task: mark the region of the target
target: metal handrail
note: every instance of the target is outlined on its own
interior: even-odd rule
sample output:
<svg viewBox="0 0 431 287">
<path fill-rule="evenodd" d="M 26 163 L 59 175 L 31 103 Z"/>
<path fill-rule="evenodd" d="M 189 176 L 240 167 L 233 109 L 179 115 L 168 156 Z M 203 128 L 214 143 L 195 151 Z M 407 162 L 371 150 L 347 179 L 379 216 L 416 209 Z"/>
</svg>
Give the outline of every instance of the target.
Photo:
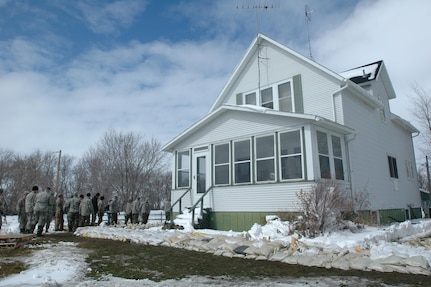
<svg viewBox="0 0 431 287">
<path fill-rule="evenodd" d="M 182 198 L 189 192 L 191 191 L 191 188 L 189 188 L 174 202 L 168 210 L 168 211 L 170 215 L 169 221 L 170 219 L 172 222 L 173 216 L 173 209 L 176 204 L 179 203 L 179 212 L 181 215 L 182 211 L 182 206 L 181 201 L 182 203 Z"/>
<path fill-rule="evenodd" d="M 194 211 L 197 206 L 200 202 L 201 205 L 200 210 L 200 216 L 204 215 L 203 214 L 203 200 L 205 196 L 209 193 L 209 191 L 213 189 L 213 186 L 210 186 L 202 195 L 191 208 L 188 209 L 192 212 L 192 226 L 194 226 L 194 219 L 195 213 Z"/>
</svg>

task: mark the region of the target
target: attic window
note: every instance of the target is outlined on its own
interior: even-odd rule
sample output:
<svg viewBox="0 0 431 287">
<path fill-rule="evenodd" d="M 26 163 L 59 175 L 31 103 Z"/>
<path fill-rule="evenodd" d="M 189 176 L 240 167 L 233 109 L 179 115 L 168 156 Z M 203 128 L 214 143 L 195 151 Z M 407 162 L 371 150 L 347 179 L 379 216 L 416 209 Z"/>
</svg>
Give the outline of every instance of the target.
<svg viewBox="0 0 431 287">
<path fill-rule="evenodd" d="M 287 112 L 304 113 L 303 107 L 302 88 L 301 75 L 295 75 L 290 79 L 270 85 L 254 91 L 249 92 L 244 95 L 240 93 L 236 95 L 236 103 L 239 105 L 243 104 L 250 105 L 258 105 L 267 108 Z"/>
</svg>

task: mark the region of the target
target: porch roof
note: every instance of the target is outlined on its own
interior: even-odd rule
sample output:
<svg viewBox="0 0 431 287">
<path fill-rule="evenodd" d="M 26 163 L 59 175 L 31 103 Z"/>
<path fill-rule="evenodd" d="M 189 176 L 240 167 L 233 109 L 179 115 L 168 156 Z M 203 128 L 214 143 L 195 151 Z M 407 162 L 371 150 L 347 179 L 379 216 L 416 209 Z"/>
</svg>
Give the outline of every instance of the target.
<svg viewBox="0 0 431 287">
<path fill-rule="evenodd" d="M 174 138 L 162 147 L 162 150 L 168 152 L 174 151 L 177 144 L 194 132 L 224 113 L 229 112 L 244 112 L 264 114 L 288 118 L 300 119 L 306 122 L 314 123 L 315 125 L 331 129 L 343 134 L 353 134 L 354 130 L 353 129 L 335 122 L 319 116 L 308 114 L 302 114 L 287 112 L 283 112 L 271 109 L 253 105 L 236 105 L 224 104 L 217 109 L 209 113 L 187 129 Z"/>
</svg>

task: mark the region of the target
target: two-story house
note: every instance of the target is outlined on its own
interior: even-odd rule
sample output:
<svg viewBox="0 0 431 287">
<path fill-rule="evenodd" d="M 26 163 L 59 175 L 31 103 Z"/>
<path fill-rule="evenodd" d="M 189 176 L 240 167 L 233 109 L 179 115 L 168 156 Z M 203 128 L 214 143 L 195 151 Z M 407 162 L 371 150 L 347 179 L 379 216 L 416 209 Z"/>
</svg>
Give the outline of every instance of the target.
<svg viewBox="0 0 431 287">
<path fill-rule="evenodd" d="M 419 131 L 408 122 L 390 112 L 389 101 L 396 96 L 383 60 L 338 74 L 259 33 L 254 40 L 206 116 L 166 144 L 162 149 L 173 154 L 172 199 L 174 213 L 185 207 L 207 208 L 209 212 L 209 227 L 222 230 L 247 230 L 255 223 L 261 223 L 265 216 L 285 212 L 296 212 L 300 210 L 297 194 L 300 190 L 309 190 L 316 181 L 328 179 L 338 182 L 350 193 L 361 192 L 367 195 L 369 203 L 367 209 L 375 218 L 378 223 L 384 223 L 394 219 L 401 220 L 414 216 L 411 211 L 420 208 L 420 195 L 416 178 L 415 159 L 412 137 Z"/>
</svg>

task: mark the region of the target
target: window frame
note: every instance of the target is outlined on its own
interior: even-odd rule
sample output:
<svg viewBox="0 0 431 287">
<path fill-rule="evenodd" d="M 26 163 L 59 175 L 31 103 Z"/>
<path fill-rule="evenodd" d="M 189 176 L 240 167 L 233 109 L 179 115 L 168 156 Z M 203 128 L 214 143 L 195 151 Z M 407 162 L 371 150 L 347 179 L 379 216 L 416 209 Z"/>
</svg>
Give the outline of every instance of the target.
<svg viewBox="0 0 431 287">
<path fill-rule="evenodd" d="M 190 148 L 186 150 L 178 151 L 177 150 L 176 157 L 176 188 L 181 189 L 190 188 L 191 186 L 191 157 L 192 157 Z M 180 177 L 179 175 L 181 171 L 181 173 L 188 172 L 188 184 L 186 185 L 180 185 Z M 184 166 L 186 167 L 180 167 L 180 165 L 181 154 L 184 154 L 187 153 L 188 159 L 188 161 L 184 161 L 184 163 L 188 164 Z"/>
<path fill-rule="evenodd" d="M 231 156 L 232 158 L 232 151 L 231 144 L 232 143 L 229 142 L 225 143 L 213 144 L 213 178 L 214 186 L 223 186 L 230 185 L 231 183 L 231 176 L 232 172 L 231 171 L 232 161 Z M 216 156 L 216 147 L 219 146 L 225 146 L 223 145 L 228 145 L 228 160 L 227 162 L 217 163 Z M 227 166 L 228 168 L 228 182 L 226 183 L 217 183 L 216 180 L 216 173 L 217 167 L 221 167 L 223 166 Z"/>
<path fill-rule="evenodd" d="M 253 181 L 253 168 L 252 147 L 252 138 L 248 138 L 246 139 L 242 139 L 236 140 L 232 142 L 232 158 L 233 174 L 233 178 L 232 180 L 234 185 L 238 185 L 251 184 Z M 236 158 L 236 144 L 241 142 L 245 142 L 248 141 L 249 145 L 249 158 L 245 160 L 241 160 L 237 161 Z M 249 172 L 249 181 L 239 182 L 237 182 L 237 165 L 240 165 L 248 163 L 249 167 L 248 174 Z"/>
<path fill-rule="evenodd" d="M 297 129 L 293 130 L 280 132 L 278 134 L 278 155 L 277 157 L 279 161 L 278 165 L 278 169 L 279 177 L 281 182 L 285 182 L 303 180 L 305 179 L 305 171 L 304 154 L 304 150 L 303 133 L 302 129 Z M 285 155 L 282 154 L 282 147 L 283 149 L 282 142 L 281 143 L 282 138 L 281 138 L 283 134 L 294 133 L 299 131 L 300 149 L 301 149 L 299 153 L 289 153 Z M 297 178 L 283 178 L 283 159 L 288 158 L 293 158 L 297 157 L 300 156 L 301 172 L 301 177 Z"/>
<path fill-rule="evenodd" d="M 275 182 L 277 179 L 277 175 L 276 164 L 277 160 L 276 155 L 276 140 L 275 133 L 270 134 L 262 135 L 261 135 L 254 137 L 254 158 L 253 162 L 254 166 L 254 180 L 256 183 L 260 183 Z M 272 137 L 272 156 L 268 156 L 258 157 L 258 140 L 264 138 L 270 138 L 268 137 Z M 259 180 L 259 165 L 257 164 L 264 162 L 271 161 L 272 159 L 272 177 L 271 179 L 271 175 L 268 175 L 266 180 Z"/>
<path fill-rule="evenodd" d="M 341 135 L 324 130 L 316 129 L 315 133 L 316 139 L 317 156 L 319 172 L 318 174 L 321 179 L 331 179 L 339 181 L 346 181 L 346 154 L 344 145 L 345 145 L 344 139 Z M 327 154 L 323 153 L 319 148 L 319 138 L 318 133 L 326 134 L 326 142 Z M 334 148 L 333 137 L 337 137 L 340 141 L 340 145 L 341 157 L 337 155 L 334 155 Z M 329 171 L 329 177 L 324 177 L 322 173 L 322 158 L 326 158 L 328 163 Z M 342 178 L 338 178 L 335 161 L 337 160 L 341 160 L 342 166 Z"/>
<path fill-rule="evenodd" d="M 391 155 L 387 155 L 387 156 L 389 171 L 390 178 L 394 180 L 398 180 L 399 178 L 398 166 L 396 157 L 395 157 Z"/>
<path fill-rule="evenodd" d="M 248 105 L 254 105 L 264 107 L 270 103 L 272 103 L 272 108 L 266 108 L 270 109 L 285 112 L 290 112 L 294 113 L 298 111 L 296 111 L 295 101 L 294 86 L 293 77 L 268 85 L 260 87 L 260 89 L 255 89 L 242 93 L 237 94 L 237 97 L 240 97 L 242 94 L 242 102 L 237 98 L 236 102 L 238 103 L 241 102 Z M 279 96 L 279 86 L 285 85 L 285 84 L 289 83 L 290 90 L 290 105 L 292 109 L 291 111 L 286 111 L 280 110 L 280 102 L 289 98 L 289 97 L 285 97 L 281 98 Z M 263 102 L 262 97 L 262 92 L 270 89 L 272 96 L 272 101 L 267 101 Z M 255 102 L 251 104 L 249 99 L 253 97 Z"/>
</svg>

